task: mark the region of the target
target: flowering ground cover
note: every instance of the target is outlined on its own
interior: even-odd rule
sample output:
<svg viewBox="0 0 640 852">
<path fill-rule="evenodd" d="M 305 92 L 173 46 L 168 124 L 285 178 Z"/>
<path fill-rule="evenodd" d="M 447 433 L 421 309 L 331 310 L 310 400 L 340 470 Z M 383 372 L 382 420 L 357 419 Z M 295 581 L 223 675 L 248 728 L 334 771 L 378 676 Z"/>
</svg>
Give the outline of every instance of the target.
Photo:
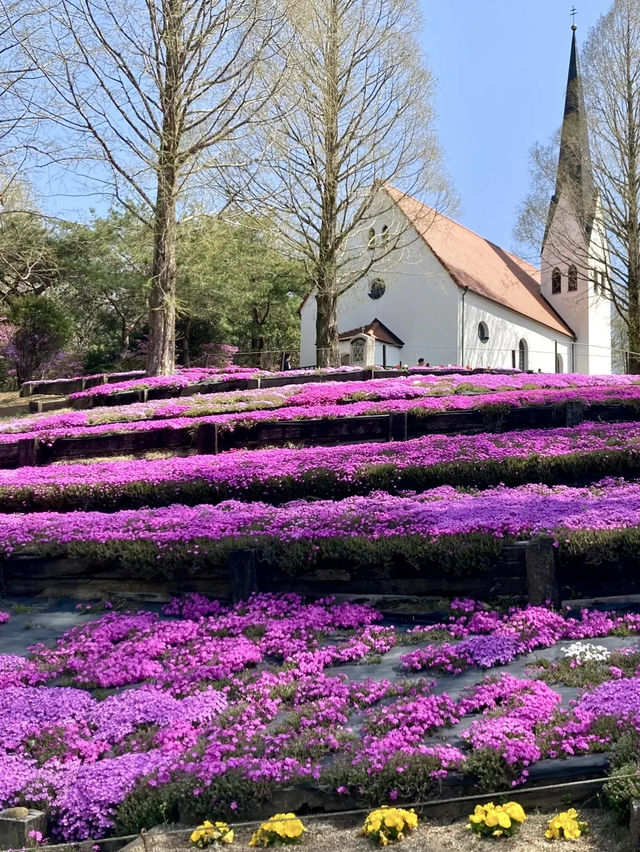
<svg viewBox="0 0 640 852">
<path fill-rule="evenodd" d="M 176 816 L 181 807 L 201 818 L 230 819 L 247 813 L 253 802 L 273 798 L 283 786 L 307 783 L 357 803 L 381 804 L 435 796 L 441 784 L 450 785 L 465 774 L 485 788 L 497 783 L 518 786 L 539 759 L 613 749 L 627 735 L 640 735 L 640 672 L 636 669 L 602 682 L 595 690 L 574 691 L 568 703 L 548 684 L 504 669 L 486 677 L 480 666 L 463 682 L 434 668 L 410 679 L 396 667 L 404 643 L 416 642 L 416 634 L 378 623 L 381 615 L 364 605 L 261 595 L 233 608 L 195 595 L 168 605 L 163 616 L 153 612 L 111 612 L 68 631 L 51 647 L 34 645 L 28 657 L 0 654 L 0 807 L 24 803 L 51 807 L 54 837 L 71 841 L 131 830 Z M 462 642 L 474 637 L 490 638 L 498 632 L 515 638 L 520 655 L 537 648 L 561 655 L 563 646 L 595 638 L 637 649 L 640 616 L 608 613 L 558 613 L 539 607 L 497 613 L 471 601 L 453 601 L 450 614 L 419 638 L 427 649 L 440 631 Z M 370 677 L 378 659 L 381 675 Z"/>
<path fill-rule="evenodd" d="M 217 455 L 23 468 L 0 471 L 0 512 L 35 511 L 103 510 L 167 505 L 175 502 L 191 505 L 233 499 L 279 502 L 310 496 L 335 499 L 382 489 L 391 493 L 435 487 L 444 484 L 474 486 L 579 480 L 588 481 L 607 475 L 640 475 L 640 423 L 606 424 L 586 422 L 574 428 L 524 430 L 506 435 L 493 433 L 455 436 L 431 435 L 403 442 L 294 449 L 244 450 Z"/>
<path fill-rule="evenodd" d="M 235 379 L 273 377 L 284 378 L 298 376 L 325 374 L 329 376 L 336 373 L 359 372 L 361 368 L 349 366 L 319 370 L 311 369 L 300 369 L 283 372 L 277 371 L 273 372 L 254 367 L 243 367 L 230 364 L 223 368 L 184 368 L 174 375 L 152 377 L 142 376 L 69 394 L 69 399 L 80 399 L 90 397 L 106 397 L 125 391 L 155 388 L 173 388 L 177 389 L 201 382 L 227 382 Z"/>
<path fill-rule="evenodd" d="M 131 406 L 56 414 L 42 414 L 9 423 L 0 434 L 0 443 L 12 444 L 21 439 L 37 439 L 46 443 L 59 438 L 75 438 L 143 430 L 195 428 L 202 423 L 216 424 L 224 430 L 233 430 L 236 426 L 307 419 L 328 419 L 407 412 L 420 416 L 428 416 L 439 412 L 480 410 L 485 412 L 489 421 L 511 408 L 560 405 L 579 400 L 586 407 L 603 403 L 625 405 L 632 420 L 640 406 L 640 384 L 606 384 L 580 387 L 527 389 L 473 393 L 460 392 L 447 395 L 433 395 L 433 388 L 423 388 L 408 380 L 380 380 L 381 388 L 366 391 L 347 391 L 343 382 L 333 389 L 336 402 L 325 402 L 328 385 L 294 385 L 267 392 L 263 390 L 197 396 L 189 400 L 169 400 Z"/>
<path fill-rule="evenodd" d="M 279 506 L 258 502 L 225 501 L 216 505 L 174 506 L 113 512 L 19 513 L 0 515 L 0 544 L 4 554 L 72 555 L 107 560 L 120 559 L 127 570 L 171 575 L 176 570 L 198 570 L 225 563 L 231 550 L 249 546 L 259 549 L 266 560 L 296 575 L 324 557 L 359 564 L 386 563 L 394 555 L 419 565 L 419 560 L 442 560 L 442 570 L 460 571 L 462 565 L 479 567 L 479 554 L 499 554 L 503 541 L 549 534 L 574 556 L 586 555 L 599 544 L 613 553 L 615 544 L 632 551 L 640 538 L 640 484 L 610 479 L 585 487 L 526 485 L 515 488 L 499 487 L 471 493 L 444 486 L 413 495 L 393 495 L 382 492 L 336 500 L 295 501 Z"/>
<path fill-rule="evenodd" d="M 544 374 L 484 375 L 469 382 L 469 376 L 454 374 L 443 377 L 432 375 L 416 377 L 410 376 L 363 381 L 314 383 L 298 385 L 287 385 L 269 390 L 263 389 L 206 394 L 84 411 L 41 414 L 0 424 L 0 433 L 49 431 L 53 429 L 82 427 L 141 420 L 191 416 L 198 417 L 216 413 L 229 413 L 290 406 L 303 408 L 364 403 L 367 411 L 369 403 L 440 398 L 444 399 L 433 402 L 434 410 L 457 410 L 461 407 L 476 407 L 477 400 L 463 400 L 468 395 L 483 397 L 478 404 L 487 404 L 486 394 L 502 394 L 512 391 L 526 391 L 525 399 L 545 401 L 546 397 L 529 396 L 535 391 L 545 390 L 575 391 L 589 389 L 605 392 L 605 396 L 626 391 L 628 398 L 635 398 L 633 391 L 640 389 L 640 380 L 631 376 L 605 376 L 599 377 L 565 374 Z M 180 380 L 175 375 L 158 379 L 169 383 Z M 519 397 L 513 397 L 510 404 L 518 404 Z M 460 395 L 462 400 L 448 399 Z M 293 376 L 293 370 L 282 376 Z M 114 386 L 109 385 L 104 390 L 112 390 Z M 502 396 L 498 402 L 505 402 Z"/>
<path fill-rule="evenodd" d="M 465 386 L 479 392 L 525 388 L 532 389 L 543 387 L 586 387 L 602 384 L 602 380 L 612 384 L 639 384 L 636 376 L 584 376 L 580 374 L 538 374 L 516 373 L 508 374 L 488 372 L 471 376 L 461 368 L 458 374 L 448 372 L 441 376 L 437 373 L 420 375 L 417 371 L 409 371 L 410 381 L 418 381 L 426 385 L 447 387 L 453 390 L 460 386 Z M 231 366 L 224 369 L 206 368 L 182 369 L 177 375 L 162 377 L 143 377 L 89 389 L 71 394 L 71 400 L 93 396 L 109 396 L 121 391 L 158 387 L 172 387 L 179 388 L 194 383 L 215 380 L 223 382 L 234 378 L 282 378 L 324 375 L 329 378 L 337 373 L 361 372 L 359 367 L 344 366 L 319 370 L 311 369 L 300 369 L 283 372 L 272 372 L 254 368 Z M 399 376 L 401 382 L 407 377 Z M 397 381 L 388 379 L 380 381 Z"/>
</svg>

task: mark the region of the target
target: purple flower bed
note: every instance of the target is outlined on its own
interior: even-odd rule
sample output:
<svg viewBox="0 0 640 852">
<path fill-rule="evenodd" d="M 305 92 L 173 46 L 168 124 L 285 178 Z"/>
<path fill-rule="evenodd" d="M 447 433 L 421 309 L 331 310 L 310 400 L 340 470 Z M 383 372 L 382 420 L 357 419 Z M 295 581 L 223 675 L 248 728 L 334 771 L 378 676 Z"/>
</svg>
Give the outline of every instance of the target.
<svg viewBox="0 0 640 852">
<path fill-rule="evenodd" d="M 217 423 L 224 429 L 233 430 L 236 425 L 305 419 L 353 417 L 357 416 L 409 412 L 422 416 L 445 411 L 464 411 L 480 409 L 562 404 L 574 400 L 582 401 L 585 406 L 601 403 L 623 403 L 636 407 L 640 399 L 640 385 L 629 383 L 620 385 L 603 383 L 578 387 L 511 390 L 473 394 L 457 393 L 441 396 L 433 395 L 433 389 L 412 385 L 410 379 L 379 380 L 381 387 L 373 393 L 374 399 L 368 397 L 354 402 L 360 391 L 344 392 L 344 383 L 339 385 L 330 392 L 342 402 L 324 402 L 329 385 L 291 386 L 279 388 L 278 392 L 248 391 L 231 395 L 206 395 L 184 402 L 165 401 L 135 406 L 125 406 L 105 411 L 98 409 L 53 415 L 40 415 L 10 423 L 0 435 L 0 443 L 14 443 L 19 439 L 37 438 L 45 443 L 63 437 L 82 437 L 108 433 L 171 428 L 193 428 L 203 423 Z M 210 407 L 228 412 L 206 415 Z"/>
<path fill-rule="evenodd" d="M 214 456 L 199 456 L 154 460 L 119 461 L 44 467 L 30 467 L 0 471 L 0 510 L 5 511 L 82 508 L 105 508 L 141 505 L 160 505 L 170 502 L 203 503 L 233 498 L 281 501 L 311 494 L 334 497 L 368 492 L 382 486 L 388 490 L 416 488 L 447 482 L 458 483 L 543 479 L 558 470 L 560 475 L 584 476 L 592 463 L 600 473 L 609 465 L 609 472 L 629 472 L 636 456 L 640 459 L 640 423 L 611 424 L 584 423 L 574 428 L 520 431 L 509 435 L 491 434 L 448 436 L 432 435 L 404 442 L 347 446 L 240 451 Z"/>
<path fill-rule="evenodd" d="M 583 610 L 578 618 L 565 616 L 543 607 L 513 608 L 505 615 L 489 611 L 474 601 L 458 600 L 451 605 L 456 614 L 451 616 L 448 622 L 432 625 L 426 628 L 418 627 L 410 632 L 413 638 L 429 639 L 435 632 L 448 634 L 451 639 L 460 641 L 433 644 L 401 656 L 401 666 L 412 671 L 432 670 L 457 675 L 469 667 L 490 668 L 508 663 L 521 655 L 552 646 L 562 640 L 577 640 L 608 635 L 623 628 L 630 632 L 640 632 L 640 615 L 632 614 L 617 617 L 604 612 Z"/>
<path fill-rule="evenodd" d="M 239 540 L 259 546 L 269 543 L 307 543 L 304 560 L 325 541 L 338 542 L 351 539 L 377 541 L 418 537 L 431 543 L 441 538 L 484 534 L 494 538 L 524 538 L 548 533 L 567 542 L 575 531 L 597 532 L 640 527 L 640 484 L 614 480 L 604 480 L 588 488 L 552 487 L 536 484 L 515 488 L 499 487 L 474 494 L 444 486 L 411 496 L 397 496 L 381 492 L 334 501 L 296 501 L 277 507 L 258 502 L 225 501 L 217 505 L 180 506 L 113 512 L 79 512 L 0 515 L 0 542 L 4 555 L 23 552 L 65 552 L 72 544 L 74 554 L 91 545 L 98 545 L 106 555 L 111 547 L 123 542 L 148 543 L 158 560 L 178 550 L 185 556 L 197 545 L 199 559 Z"/>
<path fill-rule="evenodd" d="M 404 635 L 393 628 L 376 626 L 380 615 L 367 606 L 323 600 L 309 605 L 296 596 L 257 596 L 231 609 L 194 595 L 167 606 L 165 619 L 151 613 L 111 613 L 64 634 L 53 648 L 33 646 L 29 660 L 0 654 L 0 808 L 17 804 L 46 804 L 51 810 L 54 837 L 71 842 L 137 828 L 161 803 L 167 817 L 174 817 L 182 800 L 205 816 L 228 817 L 285 784 L 316 783 L 379 803 L 415 795 L 429 778 L 434 784 L 452 774 L 477 771 L 488 754 L 516 784 L 526 779 L 528 767 L 540 758 L 606 749 L 626 730 L 640 730 L 640 678 L 613 679 L 581 694 L 564 710 L 558 693 L 544 683 L 501 674 L 481 679 L 456 695 L 434 692 L 434 680 L 349 680 L 338 666 L 387 652 Z M 578 618 L 540 608 L 514 609 L 505 617 L 469 601 L 456 601 L 446 628 L 468 640 L 488 638 L 492 624 L 511 629 L 532 647 L 553 645 L 563 636 L 586 638 L 619 632 L 638 633 L 640 617 L 582 613 Z M 462 719 L 468 723 L 457 746 L 443 742 Z M 614 715 L 617 721 L 608 734 L 602 732 L 602 723 Z M 107 696 L 98 687 L 112 689 Z"/>
</svg>

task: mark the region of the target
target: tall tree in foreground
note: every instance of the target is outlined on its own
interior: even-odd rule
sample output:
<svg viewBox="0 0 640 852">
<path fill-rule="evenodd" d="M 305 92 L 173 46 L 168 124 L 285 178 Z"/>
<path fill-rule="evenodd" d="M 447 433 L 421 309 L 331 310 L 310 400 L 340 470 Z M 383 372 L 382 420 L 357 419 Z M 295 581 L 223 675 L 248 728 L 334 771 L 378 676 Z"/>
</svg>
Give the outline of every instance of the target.
<svg viewBox="0 0 640 852">
<path fill-rule="evenodd" d="M 629 351 L 627 370 L 640 374 L 640 0 L 615 0 L 609 12 L 600 18 L 590 33 L 583 55 L 582 65 L 585 97 L 589 120 L 593 180 L 602 206 L 609 247 L 606 278 L 603 285 L 622 324 Z M 532 150 L 532 188 L 521 208 L 515 234 L 520 244 L 530 246 L 539 252 L 557 168 L 559 139 L 555 138 L 549 145 L 536 145 Z M 568 238 L 566 246 L 567 259 L 571 257 L 576 248 Z"/>
<path fill-rule="evenodd" d="M 413 36 L 420 19 L 416 0 L 290 0 L 286 5 L 292 47 L 285 82 L 268 104 L 269 123 L 264 125 L 260 141 L 266 154 L 249 188 L 254 203 L 278 222 L 282 236 L 294 254 L 304 259 L 314 289 L 317 307 L 316 342 L 318 367 L 339 364 L 337 299 L 367 273 L 375 259 L 365 238 L 375 206 L 380 203 L 380 188 L 391 181 L 404 190 L 441 204 L 447 188 L 442 176 L 431 101 L 433 78 L 421 59 L 421 49 Z M 403 245 L 402 235 L 395 232 L 374 261 Z"/>
<path fill-rule="evenodd" d="M 80 162 L 88 180 L 146 222 L 153 234 L 153 256 L 149 306 L 149 339 L 147 371 L 151 376 L 173 372 L 175 361 L 176 239 L 180 205 L 194 188 L 203 170 L 211 170 L 214 185 L 224 167 L 223 146 L 239 141 L 270 96 L 277 74 L 271 74 L 269 85 L 264 83 L 263 64 L 273 58 L 275 35 L 281 26 L 276 0 L 54 0 L 20 0 L 38 10 L 42 24 L 30 34 L 13 27 L 29 62 L 37 66 L 44 82 L 37 106 L 38 116 L 63 128 L 69 158 Z"/>
</svg>

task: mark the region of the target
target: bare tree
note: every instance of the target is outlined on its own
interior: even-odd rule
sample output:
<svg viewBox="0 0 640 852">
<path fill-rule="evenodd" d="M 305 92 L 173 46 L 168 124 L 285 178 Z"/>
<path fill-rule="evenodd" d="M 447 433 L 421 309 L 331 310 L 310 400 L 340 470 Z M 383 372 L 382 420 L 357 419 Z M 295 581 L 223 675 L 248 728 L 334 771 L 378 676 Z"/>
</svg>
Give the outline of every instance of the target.
<svg viewBox="0 0 640 852">
<path fill-rule="evenodd" d="M 36 125 L 25 104 L 34 71 L 33 67 L 20 50 L 14 34 L 14 29 L 19 28 L 23 31 L 33 23 L 33 12 L 25 7 L 21 0 L 5 0 L 0 16 L 0 214 L 4 212 L 8 205 L 15 206 L 16 195 L 22 191 L 22 172 L 30 142 Z"/>
<path fill-rule="evenodd" d="M 219 174 L 225 167 L 223 147 L 238 142 L 272 93 L 275 76 L 262 75 L 263 62 L 275 61 L 275 36 L 282 24 L 275 0 L 19 0 L 39 13 L 40 27 L 33 34 L 14 27 L 27 59 L 39 69 L 43 82 L 35 113 L 57 127 L 67 154 L 58 153 L 59 165 L 66 155 L 77 173 L 150 225 L 154 242 L 150 299 L 147 373 L 154 375 L 172 373 L 175 361 L 176 267 L 177 223 L 182 203 L 193 190 L 203 169 Z"/>
<path fill-rule="evenodd" d="M 608 290 L 616 311 L 625 323 L 630 354 L 628 367 L 630 372 L 640 374 L 640 0 L 616 0 L 610 12 L 600 18 L 590 35 L 585 54 L 585 86 L 591 123 L 594 154 L 594 174 L 602 201 L 609 241 L 610 256 Z"/>
<path fill-rule="evenodd" d="M 605 290 L 624 326 L 624 333 L 617 336 L 626 340 L 630 352 L 627 366 L 630 373 L 640 373 L 640 0 L 615 0 L 610 11 L 599 19 L 589 35 L 582 62 L 585 97 L 589 122 L 593 179 L 602 207 L 609 249 Z M 530 192 L 521 207 L 515 233 L 520 246 L 527 245 L 539 249 L 555 180 L 558 158 L 558 136 L 548 145 L 535 145 L 531 152 L 532 184 Z M 568 259 L 575 255 L 577 248 L 568 241 L 564 248 Z"/>
<path fill-rule="evenodd" d="M 375 211 L 379 216 L 381 204 L 392 207 L 391 197 L 379 190 L 390 182 L 413 194 L 430 194 L 434 204 L 442 203 L 448 188 L 440 168 L 440 157 L 434 130 L 434 113 L 430 101 L 435 82 L 421 59 L 421 50 L 413 35 L 420 21 L 416 0 L 289 0 L 287 5 L 291 50 L 284 82 L 268 105 L 268 119 L 258 140 L 265 154 L 249 183 L 248 197 L 278 222 L 284 240 L 295 255 L 304 259 L 314 288 L 317 307 L 316 338 L 316 364 L 324 366 L 339 364 L 337 299 L 367 273 L 372 265 L 402 245 L 402 235 L 396 232 L 374 253 L 367 250 L 367 232 Z"/>
</svg>

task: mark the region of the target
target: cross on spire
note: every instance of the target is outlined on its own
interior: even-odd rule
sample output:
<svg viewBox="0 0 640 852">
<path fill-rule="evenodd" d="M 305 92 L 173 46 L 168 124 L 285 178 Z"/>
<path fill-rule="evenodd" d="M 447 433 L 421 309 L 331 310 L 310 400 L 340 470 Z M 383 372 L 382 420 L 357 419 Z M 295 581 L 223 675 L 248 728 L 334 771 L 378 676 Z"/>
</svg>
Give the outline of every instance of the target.
<svg viewBox="0 0 640 852">
<path fill-rule="evenodd" d="M 576 32 L 577 26 L 575 23 L 575 19 L 577 14 L 577 10 L 575 6 L 573 6 L 570 13 L 572 17 L 572 30 Z"/>
</svg>

